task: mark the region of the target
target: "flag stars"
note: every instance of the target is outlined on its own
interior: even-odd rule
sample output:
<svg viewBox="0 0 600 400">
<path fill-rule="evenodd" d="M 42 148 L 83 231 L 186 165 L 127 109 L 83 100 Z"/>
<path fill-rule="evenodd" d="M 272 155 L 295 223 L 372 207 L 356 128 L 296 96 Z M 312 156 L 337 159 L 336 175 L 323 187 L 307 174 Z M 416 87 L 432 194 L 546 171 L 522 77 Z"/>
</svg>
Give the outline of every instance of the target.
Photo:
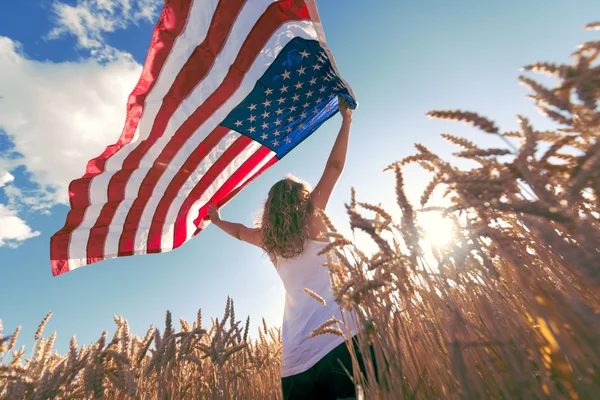
<svg viewBox="0 0 600 400">
<path fill-rule="evenodd" d="M 228 122 L 230 127 L 259 141 L 277 152 L 287 149 L 297 142 L 295 132 L 304 137 L 307 130 L 312 130 L 322 122 L 322 118 L 330 114 L 335 107 L 335 95 L 340 92 L 344 93 L 348 90 L 344 82 L 337 75 L 327 54 L 319 49 L 300 49 L 294 53 L 294 64 L 280 64 L 278 71 L 270 75 L 271 82 L 265 81 L 259 85 L 242 105 L 243 109 Z"/>
</svg>

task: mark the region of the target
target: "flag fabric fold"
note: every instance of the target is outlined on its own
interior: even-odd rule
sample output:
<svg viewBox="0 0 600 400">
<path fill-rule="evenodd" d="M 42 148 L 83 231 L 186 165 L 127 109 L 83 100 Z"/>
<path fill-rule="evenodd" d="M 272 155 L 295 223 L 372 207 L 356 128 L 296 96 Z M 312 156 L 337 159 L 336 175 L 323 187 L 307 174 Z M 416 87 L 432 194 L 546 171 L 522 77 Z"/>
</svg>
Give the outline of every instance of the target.
<svg viewBox="0 0 600 400">
<path fill-rule="evenodd" d="M 70 208 L 64 227 L 51 238 L 50 248 L 52 272 L 55 276 L 98 261 L 117 257 L 169 251 L 185 243 L 206 227 L 207 208 L 209 204 L 224 205 L 250 182 L 292 150 L 337 112 L 338 96 L 344 96 L 355 107 L 356 101 L 351 89 L 341 77 L 326 42 L 315 0 L 166 0 L 155 29 L 140 80 L 129 97 L 125 125 L 118 141 L 88 163 L 84 176 L 69 185 Z"/>
</svg>

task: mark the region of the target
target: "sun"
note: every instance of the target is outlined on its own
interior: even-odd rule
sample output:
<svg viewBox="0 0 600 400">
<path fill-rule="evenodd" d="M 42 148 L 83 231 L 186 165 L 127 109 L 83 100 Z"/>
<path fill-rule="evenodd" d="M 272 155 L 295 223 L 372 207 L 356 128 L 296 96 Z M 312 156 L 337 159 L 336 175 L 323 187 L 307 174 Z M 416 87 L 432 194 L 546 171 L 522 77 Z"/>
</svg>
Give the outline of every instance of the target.
<svg viewBox="0 0 600 400">
<path fill-rule="evenodd" d="M 453 225 L 451 221 L 447 218 L 445 218 L 441 212 L 432 211 L 430 212 L 423 212 L 418 215 L 417 219 L 423 230 L 424 235 L 423 240 L 433 247 L 444 247 L 454 238 Z"/>
</svg>

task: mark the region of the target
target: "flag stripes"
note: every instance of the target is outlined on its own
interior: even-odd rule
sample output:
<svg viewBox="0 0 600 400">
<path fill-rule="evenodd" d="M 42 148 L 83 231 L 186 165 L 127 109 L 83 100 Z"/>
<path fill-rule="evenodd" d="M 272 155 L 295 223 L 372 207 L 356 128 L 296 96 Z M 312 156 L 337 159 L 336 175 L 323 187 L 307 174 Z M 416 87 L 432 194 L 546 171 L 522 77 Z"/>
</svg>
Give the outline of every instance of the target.
<svg viewBox="0 0 600 400">
<path fill-rule="evenodd" d="M 258 175 L 277 161 L 276 153 L 251 138 L 219 125 L 227 116 L 254 88 L 257 82 L 289 42 L 296 37 L 318 41 L 321 34 L 311 3 L 300 0 L 167 0 L 155 29 L 151 46 L 140 80 L 129 99 L 126 124 L 117 144 L 108 147 L 98 158 L 89 161 L 85 176 L 72 182 L 69 189 L 71 207 L 65 226 L 51 238 L 52 273 L 57 275 L 94 262 L 120 256 L 168 251 L 181 245 L 204 228 L 207 207 L 211 202 L 222 206 Z"/>
<path fill-rule="evenodd" d="M 71 232 L 82 224 L 86 211 L 91 215 L 96 214 L 93 209 L 85 209 L 91 205 L 89 190 L 92 178 L 105 170 L 106 161 L 134 138 L 148 96 L 156 87 L 157 80 L 168 61 L 177 40 L 187 24 L 189 15 L 202 15 L 197 12 L 189 14 L 193 4 L 199 4 L 199 0 L 193 3 L 188 0 L 171 0 L 168 7 L 164 7 L 154 30 L 146 61 L 144 65 L 140 79 L 128 99 L 125 126 L 117 143 L 108 147 L 100 156 L 88 162 L 85 175 L 79 179 L 72 181 L 69 187 L 70 209 L 64 227 L 53 236 L 50 243 L 52 272 L 55 276 L 85 264 L 80 263 L 86 258 L 85 254 L 70 253 Z M 195 24 L 196 27 L 209 26 L 206 24 Z M 70 258 L 74 260 L 71 267 L 69 263 Z M 170 71 L 178 71 L 178 68 L 171 68 Z M 97 204 L 102 203 L 100 198 Z"/>
</svg>

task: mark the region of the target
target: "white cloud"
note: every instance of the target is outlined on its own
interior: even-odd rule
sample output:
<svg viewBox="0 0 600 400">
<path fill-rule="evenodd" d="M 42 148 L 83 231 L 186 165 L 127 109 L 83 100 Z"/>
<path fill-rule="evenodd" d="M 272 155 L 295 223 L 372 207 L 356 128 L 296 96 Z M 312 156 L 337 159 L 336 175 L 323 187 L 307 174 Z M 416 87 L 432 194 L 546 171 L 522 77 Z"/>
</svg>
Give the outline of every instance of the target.
<svg viewBox="0 0 600 400">
<path fill-rule="evenodd" d="M 31 229 L 22 219 L 18 217 L 16 211 L 12 210 L 4 205 L 0 204 L 0 246 L 16 247 L 23 241 L 30 238 L 35 237 L 40 235 L 40 232 L 31 230 Z"/>
<path fill-rule="evenodd" d="M 4 187 L 6 184 L 11 182 L 14 180 L 14 176 L 9 173 L 8 171 L 4 171 L 0 170 L 0 188 Z"/>
<path fill-rule="evenodd" d="M 152 23 L 158 12 L 161 1 L 157 0 L 77 0 L 75 6 L 57 1 L 53 2 L 53 9 L 57 18 L 57 26 L 49 32 L 48 38 L 53 39 L 68 34 L 74 35 L 78 39 L 78 44 L 81 48 L 94 49 L 103 53 L 102 49 L 109 47 L 104 44 L 104 35 L 126 27 L 131 24 L 136 24 L 144 20 Z"/>
<path fill-rule="evenodd" d="M 46 209 L 57 203 L 68 203 L 68 185 L 70 181 L 83 175 L 87 161 L 101 154 L 107 145 L 113 144 L 118 140 L 124 124 L 127 99 L 141 73 L 141 66 L 124 53 L 118 53 L 112 61 L 101 63 L 92 59 L 75 62 L 41 62 L 29 59 L 23 54 L 18 45 L 9 38 L 0 36 L 0 126 L 6 133 L 14 146 L 13 151 L 0 153 L 0 166 L 9 171 L 19 166 L 24 165 L 31 181 L 39 185 L 37 189 L 22 190 L 16 187 L 17 181 L 4 187 L 11 208 L 15 210 L 23 207 L 31 210 Z"/>
</svg>

